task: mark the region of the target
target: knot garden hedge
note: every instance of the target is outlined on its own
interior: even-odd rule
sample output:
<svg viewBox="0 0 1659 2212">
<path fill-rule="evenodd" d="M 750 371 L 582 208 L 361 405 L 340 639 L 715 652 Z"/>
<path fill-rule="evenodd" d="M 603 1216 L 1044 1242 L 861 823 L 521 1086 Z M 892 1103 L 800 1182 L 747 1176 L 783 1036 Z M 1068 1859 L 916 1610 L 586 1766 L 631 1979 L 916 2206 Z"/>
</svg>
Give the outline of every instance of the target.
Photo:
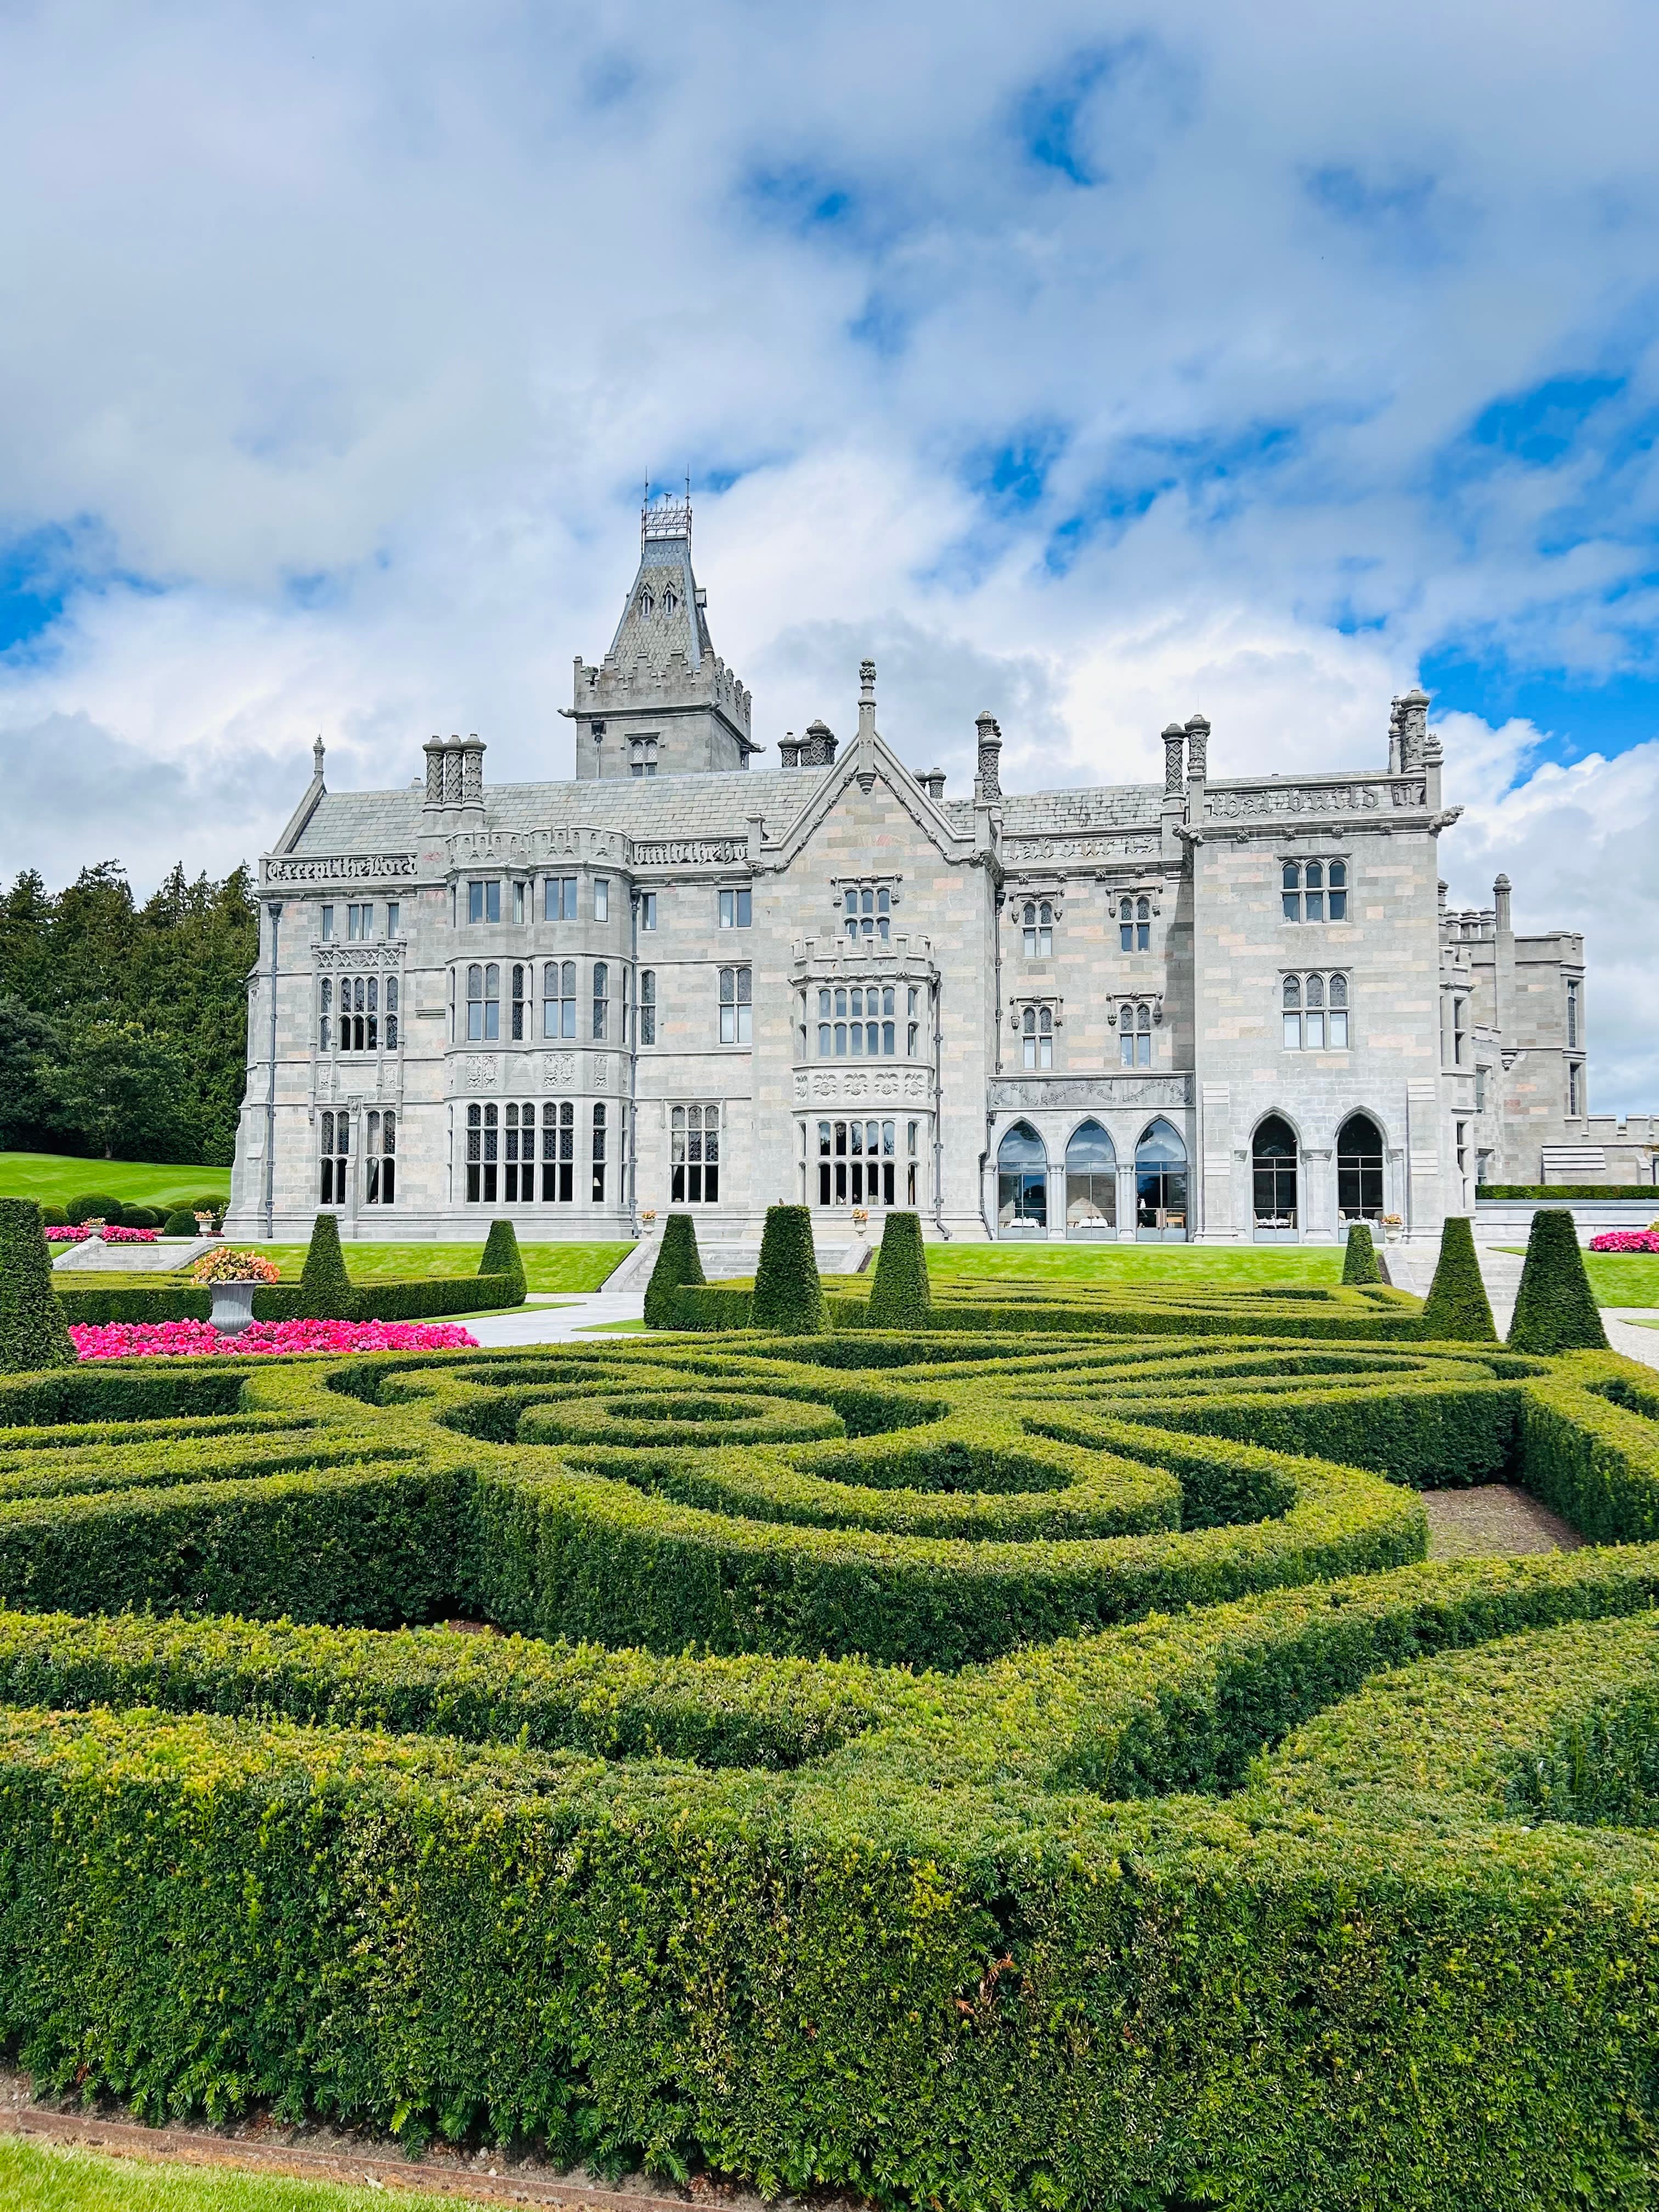
<svg viewBox="0 0 1659 2212">
<path fill-rule="evenodd" d="M 927 2207 L 1645 2203 L 1654 2197 L 1653 2055 L 1659 2033 L 1659 1855 L 1650 1837 L 1659 1689 L 1659 1390 L 1609 1353 L 1544 1358 L 1410 1339 L 1414 1309 L 1364 1290 L 1227 1302 L 1146 1303 L 1152 1333 L 995 1333 L 940 1306 L 928 1331 L 632 1339 L 591 1347 L 275 1363 L 151 1362 L 0 1377 L 0 2030 L 36 2078 L 164 2112 L 268 2101 L 422 2131 L 542 2136 L 558 2155 L 679 2174 L 701 2163 L 775 2190 L 828 2185 Z M 1575 1553 L 1427 1566 L 1422 1487 L 1517 1478 L 1595 1540 Z M 458 1613 L 495 1623 L 501 1637 L 420 1626 Z"/>
</svg>

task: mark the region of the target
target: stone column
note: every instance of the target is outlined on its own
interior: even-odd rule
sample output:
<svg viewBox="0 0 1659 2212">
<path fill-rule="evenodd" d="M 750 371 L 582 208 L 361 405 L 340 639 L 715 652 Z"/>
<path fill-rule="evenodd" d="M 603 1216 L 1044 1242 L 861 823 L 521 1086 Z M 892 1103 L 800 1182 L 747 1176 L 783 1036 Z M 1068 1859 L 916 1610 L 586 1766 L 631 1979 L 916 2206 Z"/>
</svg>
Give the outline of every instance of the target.
<svg viewBox="0 0 1659 2212">
<path fill-rule="evenodd" d="M 1299 1188 L 1298 1202 L 1303 1239 L 1327 1243 L 1336 1237 L 1336 1216 L 1332 1166 L 1334 1154 L 1331 1147 L 1304 1147 L 1298 1164 Z"/>
</svg>

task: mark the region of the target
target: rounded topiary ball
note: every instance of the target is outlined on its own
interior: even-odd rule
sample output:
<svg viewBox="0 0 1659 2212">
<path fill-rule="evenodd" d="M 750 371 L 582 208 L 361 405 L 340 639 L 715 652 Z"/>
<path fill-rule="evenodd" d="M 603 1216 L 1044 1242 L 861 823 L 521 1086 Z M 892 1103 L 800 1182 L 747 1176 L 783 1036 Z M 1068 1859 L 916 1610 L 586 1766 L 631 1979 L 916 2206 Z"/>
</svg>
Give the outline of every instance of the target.
<svg viewBox="0 0 1659 2212">
<path fill-rule="evenodd" d="M 121 1224 L 124 1219 L 122 1205 L 119 1200 L 108 1194 L 94 1192 L 82 1194 L 70 1200 L 65 1209 L 67 1221 L 70 1224 L 81 1225 L 93 1219 L 100 1219 L 111 1225 Z"/>
<path fill-rule="evenodd" d="M 168 1213 L 162 1225 L 163 1234 L 168 1237 L 183 1237 L 194 1238 L 199 1232 L 198 1224 L 194 1213 L 187 1209 L 179 1209 Z"/>
</svg>

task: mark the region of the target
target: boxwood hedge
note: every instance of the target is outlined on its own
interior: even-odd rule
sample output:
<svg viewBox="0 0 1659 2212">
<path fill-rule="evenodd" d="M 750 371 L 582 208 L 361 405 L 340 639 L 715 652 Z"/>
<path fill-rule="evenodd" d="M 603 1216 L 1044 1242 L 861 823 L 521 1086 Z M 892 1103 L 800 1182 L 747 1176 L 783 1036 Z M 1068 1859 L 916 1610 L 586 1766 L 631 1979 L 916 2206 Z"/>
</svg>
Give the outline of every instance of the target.
<svg viewBox="0 0 1659 2212">
<path fill-rule="evenodd" d="M 166 2112 L 271 2104 L 421 2130 L 542 2136 L 557 2154 L 935 2208 L 1561 2206 L 1652 2201 L 1659 1965 L 1653 1744 L 1659 1729 L 1659 1382 L 1611 1353 L 1539 1357 L 1403 1335 L 1414 1310 L 1382 1292 L 1380 1337 L 1295 1330 L 1283 1315 L 1363 1322 L 1358 1299 L 1261 1300 L 1276 1327 L 1218 1328 L 1227 1302 L 1141 1305 L 1147 1328 L 1007 1335 L 933 1313 L 924 1332 L 661 1338 L 576 1348 L 289 1361 L 133 1363 L 0 1379 L 0 2035 L 41 2081 Z M 1428 1565 L 1419 1489 L 1498 1477 L 1524 1483 L 1598 1540 L 1573 1553 Z"/>
</svg>

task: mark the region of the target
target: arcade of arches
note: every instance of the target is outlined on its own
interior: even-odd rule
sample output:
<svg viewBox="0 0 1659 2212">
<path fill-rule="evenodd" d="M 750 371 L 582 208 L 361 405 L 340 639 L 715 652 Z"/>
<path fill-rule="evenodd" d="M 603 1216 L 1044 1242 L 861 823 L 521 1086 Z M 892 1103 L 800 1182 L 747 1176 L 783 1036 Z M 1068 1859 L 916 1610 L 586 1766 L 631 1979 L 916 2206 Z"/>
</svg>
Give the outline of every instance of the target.
<svg viewBox="0 0 1659 2212">
<path fill-rule="evenodd" d="M 1060 1160 L 1051 1161 L 1044 1139 L 1029 1121 L 1018 1121 L 1005 1132 L 996 1150 L 997 1234 L 1005 1238 L 1045 1238 L 1057 1233 L 1074 1241 L 1185 1241 L 1189 1234 L 1189 1166 L 1186 1143 L 1173 1123 L 1158 1116 L 1144 1127 L 1131 1160 L 1121 1159 L 1110 1135 L 1098 1119 L 1085 1119 L 1070 1133 Z M 1329 1152 L 1305 1162 L 1297 1132 L 1285 1115 L 1273 1112 L 1256 1125 L 1250 1144 L 1252 1232 L 1256 1242 L 1300 1242 L 1309 1225 L 1306 1185 L 1310 1176 L 1329 1173 Z M 1384 1206 L 1384 1139 L 1372 1117 L 1357 1111 L 1343 1121 L 1335 1146 L 1335 1221 L 1339 1236 L 1353 1221 L 1382 1222 Z"/>
</svg>

